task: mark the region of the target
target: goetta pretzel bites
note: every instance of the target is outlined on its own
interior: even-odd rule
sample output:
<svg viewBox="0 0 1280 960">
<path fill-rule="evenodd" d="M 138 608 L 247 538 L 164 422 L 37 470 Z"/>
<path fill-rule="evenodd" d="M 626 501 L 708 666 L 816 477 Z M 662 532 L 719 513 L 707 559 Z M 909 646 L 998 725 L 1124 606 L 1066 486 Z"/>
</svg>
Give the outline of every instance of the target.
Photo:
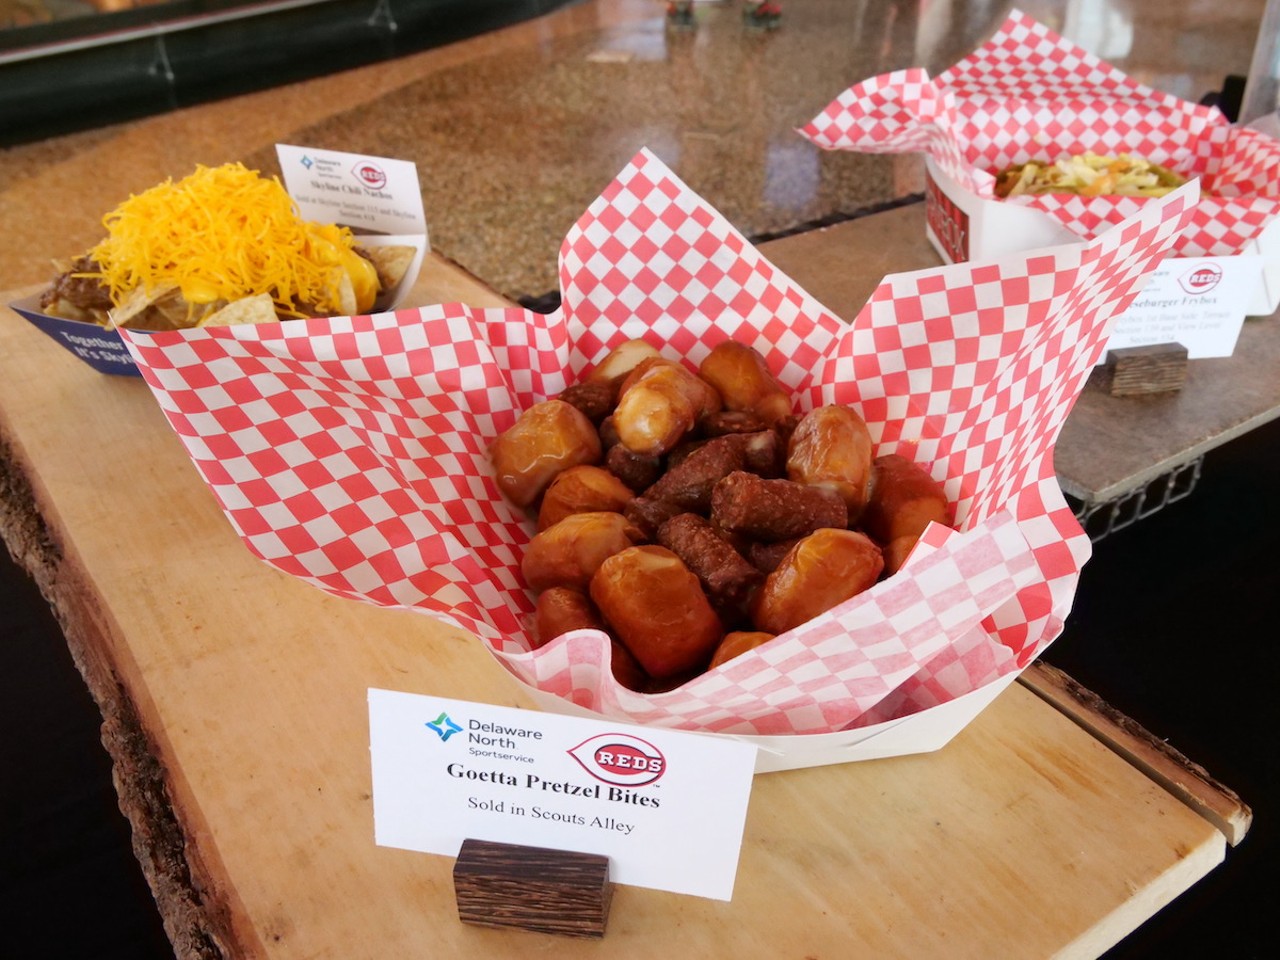
<svg viewBox="0 0 1280 960">
<path fill-rule="evenodd" d="M 828 405 L 799 416 L 756 350 L 728 340 L 711 350 L 696 373 L 639 341 L 629 341 L 615 350 L 581 382 L 528 410 L 491 448 L 499 486 L 512 502 L 537 514 L 539 532 L 530 543 L 521 567 L 527 583 L 538 595 L 535 646 L 573 629 L 604 629 L 614 645 L 614 676 L 626 687 L 651 692 L 667 690 L 804 622 L 873 585 L 888 568 L 895 570 L 929 521 L 947 513 L 941 489 L 922 469 L 900 457 L 873 461 L 869 431 L 855 411 Z M 864 513 L 875 529 L 848 529 Z"/>
</svg>

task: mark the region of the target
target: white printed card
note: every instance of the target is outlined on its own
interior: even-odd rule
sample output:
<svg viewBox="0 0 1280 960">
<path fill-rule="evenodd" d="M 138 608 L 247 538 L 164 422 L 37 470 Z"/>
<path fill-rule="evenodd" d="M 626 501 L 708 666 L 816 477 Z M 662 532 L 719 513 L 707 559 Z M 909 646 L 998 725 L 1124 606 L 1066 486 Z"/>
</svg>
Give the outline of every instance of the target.
<svg viewBox="0 0 1280 960">
<path fill-rule="evenodd" d="M 456 857 L 465 838 L 606 855 L 612 881 L 722 900 L 731 899 L 756 757 L 756 747 L 733 739 L 375 689 L 369 689 L 375 840 L 380 845 Z"/>
</svg>

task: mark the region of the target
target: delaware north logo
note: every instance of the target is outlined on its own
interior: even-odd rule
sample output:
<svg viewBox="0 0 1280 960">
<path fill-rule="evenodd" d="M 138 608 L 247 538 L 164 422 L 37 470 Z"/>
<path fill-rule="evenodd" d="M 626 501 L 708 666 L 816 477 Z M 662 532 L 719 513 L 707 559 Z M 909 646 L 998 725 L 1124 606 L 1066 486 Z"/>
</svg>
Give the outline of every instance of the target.
<svg viewBox="0 0 1280 960">
<path fill-rule="evenodd" d="M 653 745 L 637 737 L 620 733 L 607 733 L 592 737 L 567 752 L 594 778 L 612 785 L 634 787 L 647 785 L 659 779 L 666 770 L 664 755 Z"/>
<path fill-rule="evenodd" d="M 435 720 L 427 722 L 425 725 L 439 736 L 442 742 L 447 742 L 454 734 L 461 733 L 463 728 L 450 718 L 446 712 L 442 712 Z"/>
</svg>

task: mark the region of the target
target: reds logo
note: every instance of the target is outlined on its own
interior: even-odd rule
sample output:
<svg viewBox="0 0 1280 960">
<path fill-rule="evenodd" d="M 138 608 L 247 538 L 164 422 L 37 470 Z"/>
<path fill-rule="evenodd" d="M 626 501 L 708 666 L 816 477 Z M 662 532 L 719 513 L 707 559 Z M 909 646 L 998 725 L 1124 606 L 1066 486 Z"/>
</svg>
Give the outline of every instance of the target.
<svg viewBox="0 0 1280 960">
<path fill-rule="evenodd" d="M 567 752 L 593 777 L 609 784 L 634 787 L 653 783 L 666 771 L 665 758 L 657 748 L 640 738 L 620 733 L 607 733 L 592 737 Z"/>
<path fill-rule="evenodd" d="M 926 221 L 945 253 L 947 258 L 956 263 L 967 261 L 969 257 L 969 215 L 949 198 L 931 176 L 926 175 Z"/>
<path fill-rule="evenodd" d="M 375 190 L 380 189 L 386 185 L 388 179 L 386 173 L 377 165 L 369 161 L 362 161 L 353 168 L 352 172 L 355 177 L 362 185 Z"/>
<path fill-rule="evenodd" d="M 1219 264 L 1209 263 L 1190 269 L 1179 278 L 1179 284 L 1186 293 L 1194 295 L 1206 293 L 1214 288 L 1222 280 L 1223 272 Z"/>
</svg>

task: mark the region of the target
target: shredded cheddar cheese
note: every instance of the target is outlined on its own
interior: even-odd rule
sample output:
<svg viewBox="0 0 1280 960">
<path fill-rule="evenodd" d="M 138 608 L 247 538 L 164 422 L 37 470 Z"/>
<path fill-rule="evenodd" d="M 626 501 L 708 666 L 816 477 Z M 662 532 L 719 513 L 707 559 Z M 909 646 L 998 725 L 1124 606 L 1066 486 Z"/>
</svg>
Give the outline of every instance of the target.
<svg viewBox="0 0 1280 960">
<path fill-rule="evenodd" d="M 355 310 L 370 310 L 379 288 L 375 267 L 354 250 L 354 237 L 348 228 L 302 221 L 291 198 L 277 179 L 268 179 L 236 162 L 217 167 L 198 166 L 194 173 L 175 183 L 170 179 L 125 201 L 102 219 L 108 235 L 90 252 L 101 268 L 99 276 L 117 306 L 138 287 L 149 293 L 177 285 L 187 303 L 195 307 L 269 293 L 282 317 L 300 317 L 310 313 L 337 314 Z"/>
</svg>

